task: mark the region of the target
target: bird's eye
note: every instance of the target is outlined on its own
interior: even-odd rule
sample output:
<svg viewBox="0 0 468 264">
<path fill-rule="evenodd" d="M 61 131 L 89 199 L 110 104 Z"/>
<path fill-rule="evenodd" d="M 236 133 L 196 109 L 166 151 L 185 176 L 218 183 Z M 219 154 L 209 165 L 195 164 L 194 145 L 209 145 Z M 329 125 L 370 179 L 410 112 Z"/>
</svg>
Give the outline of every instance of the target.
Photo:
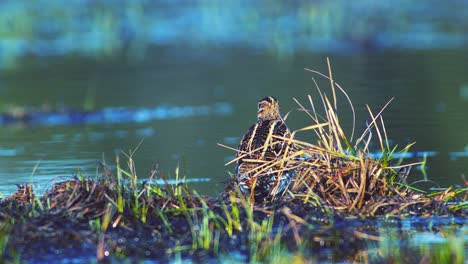
<svg viewBox="0 0 468 264">
<path fill-rule="evenodd" d="M 260 102 L 258 105 L 259 110 L 261 107 L 262 109 L 262 104 Z"/>
</svg>

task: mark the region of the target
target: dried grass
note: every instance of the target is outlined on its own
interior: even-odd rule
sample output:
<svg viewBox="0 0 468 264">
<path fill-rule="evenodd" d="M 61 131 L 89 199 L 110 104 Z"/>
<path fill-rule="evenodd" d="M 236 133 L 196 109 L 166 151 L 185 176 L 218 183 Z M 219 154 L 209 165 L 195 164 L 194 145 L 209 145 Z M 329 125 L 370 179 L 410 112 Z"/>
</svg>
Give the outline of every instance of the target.
<svg viewBox="0 0 468 264">
<path fill-rule="evenodd" d="M 300 111 L 305 113 L 310 117 L 312 124 L 292 132 L 289 138 L 280 137 L 271 135 L 270 145 L 282 143 L 287 143 L 288 148 L 294 146 L 295 152 L 286 150 L 281 158 L 273 161 L 251 161 L 261 165 L 253 169 L 255 178 L 260 177 L 273 169 L 279 173 L 296 169 L 297 174 L 289 189 L 291 195 L 298 199 L 302 199 L 304 203 L 310 202 L 312 198 L 319 201 L 320 205 L 340 212 L 365 215 L 387 214 L 397 215 L 406 210 L 417 208 L 426 208 L 439 205 L 456 196 L 454 192 L 449 190 L 430 197 L 414 190 L 405 183 L 412 166 L 422 164 L 416 163 L 402 165 L 393 163 L 392 158 L 396 150 L 390 146 L 382 113 L 393 99 L 389 100 L 378 113 L 374 114 L 370 107 L 366 106 L 371 120 L 360 136 L 353 140 L 355 124 L 355 112 L 351 100 L 343 88 L 337 83 L 333 81 L 330 63 L 327 58 L 329 76 L 312 70 L 305 70 L 330 80 L 332 96 L 331 100 L 318 86 L 313 77 L 313 81 L 318 92 L 324 114 L 319 114 L 311 96 L 307 96 L 310 107 L 307 107 L 294 98 L 299 107 Z M 336 87 L 343 94 L 348 101 L 352 112 L 353 130 L 349 139 L 341 126 L 337 110 L 337 100 Z M 297 133 L 313 130 L 318 140 L 314 143 L 299 140 L 295 137 Z M 371 158 L 369 146 L 372 140 L 376 140 L 382 154 L 379 159 Z M 243 157 L 253 153 L 239 153 L 238 157 L 230 161 L 226 165 L 234 162 Z M 408 151 L 413 144 L 404 147 L 401 151 Z M 268 145 L 259 148 L 267 149 Z"/>
</svg>

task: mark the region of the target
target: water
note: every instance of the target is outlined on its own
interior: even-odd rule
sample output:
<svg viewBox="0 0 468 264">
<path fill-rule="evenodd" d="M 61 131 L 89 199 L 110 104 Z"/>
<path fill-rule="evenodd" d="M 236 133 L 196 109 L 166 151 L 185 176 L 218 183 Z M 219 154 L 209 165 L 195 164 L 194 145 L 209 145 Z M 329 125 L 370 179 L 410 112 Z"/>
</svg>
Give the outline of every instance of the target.
<svg viewBox="0 0 468 264">
<path fill-rule="evenodd" d="M 94 177 L 98 175 L 98 160 L 113 165 L 117 154 L 122 158 L 138 147 L 133 156 L 140 178 L 147 178 L 153 164 L 158 163 L 160 171 L 168 177 L 175 177 L 175 167 L 193 181 L 189 184 L 200 193 L 212 195 L 221 191 L 234 167 L 223 165 L 235 155 L 233 151 L 219 147 L 217 143 L 236 147 L 241 136 L 255 120 L 257 100 L 266 96 L 276 96 L 284 113 L 291 111 L 286 124 L 293 130 L 311 125 L 305 114 L 298 112 L 293 97 L 307 104 L 306 95 L 318 97 L 311 78 L 317 76 L 305 71 L 304 67 L 327 73 L 326 56 L 331 58 L 334 78 L 347 90 L 357 110 L 357 134 L 362 133 L 367 116 L 366 103 L 376 114 L 391 98 L 396 97 L 383 114 L 391 143 L 401 146 L 417 141 L 408 157 L 407 162 L 421 161 L 427 156 L 427 174 L 432 181 L 429 186 L 443 187 L 463 183 L 462 176 L 467 174 L 468 146 L 468 79 L 466 68 L 468 53 L 466 1 L 458 1 L 441 6 L 437 1 L 427 6 L 413 6 L 405 2 L 388 12 L 386 4 L 349 6 L 343 1 L 270 5 L 230 2 L 226 5 L 207 2 L 178 5 L 162 2 L 148 5 L 137 1 L 126 5 L 80 3 L 81 11 L 75 11 L 75 6 L 66 7 L 51 5 L 51 11 L 39 12 L 40 4 L 26 5 L 6 1 L 0 11 L 0 23 L 5 26 L 0 36 L 0 104 L 3 109 L 20 106 L 47 106 L 88 110 L 100 117 L 107 113 L 107 119 L 88 117 L 72 123 L 62 116 L 31 123 L 11 123 L 0 126 L 0 193 L 7 196 L 16 190 L 15 184 L 33 183 L 37 191 L 43 191 L 55 181 L 81 173 Z M 351 131 L 351 114 L 345 100 L 341 96 L 342 123 L 347 131 Z M 416 168 L 408 182 L 415 182 L 424 178 L 420 168 Z M 329 82 L 319 79 L 322 90 L 327 91 Z M 310 134 L 299 134 L 299 138 L 314 140 Z M 154 114 L 159 109 L 167 109 L 164 113 Z M 379 145 L 372 145 L 376 153 Z"/>
</svg>

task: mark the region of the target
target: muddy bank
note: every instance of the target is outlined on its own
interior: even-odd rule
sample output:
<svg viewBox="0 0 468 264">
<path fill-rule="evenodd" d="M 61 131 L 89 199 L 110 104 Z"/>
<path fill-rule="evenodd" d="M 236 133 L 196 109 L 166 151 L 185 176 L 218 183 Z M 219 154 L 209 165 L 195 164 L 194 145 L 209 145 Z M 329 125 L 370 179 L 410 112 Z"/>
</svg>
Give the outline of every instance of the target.
<svg viewBox="0 0 468 264">
<path fill-rule="evenodd" d="M 369 250 L 379 245 L 388 235 L 385 228 L 397 235 L 402 245 L 400 251 L 411 251 L 412 260 L 420 260 L 426 255 L 408 246 L 415 229 L 424 232 L 439 232 L 443 229 L 450 229 L 455 236 L 466 223 L 466 207 L 449 207 L 449 203 L 432 199 L 430 203 L 407 206 L 399 212 L 399 216 L 390 216 L 384 213 L 372 216 L 350 214 L 325 206 L 306 202 L 302 197 L 282 196 L 271 202 L 254 204 L 231 189 L 216 197 L 202 197 L 182 185 L 168 185 L 164 188 L 137 182 L 123 184 L 121 179 L 105 175 L 97 180 L 78 178 L 54 184 L 43 196 L 36 195 L 30 186 L 20 186 L 17 192 L 8 198 L 2 200 L 0 208 L 2 260 L 15 260 L 60 262 L 65 259 L 91 260 L 150 259 L 166 262 L 180 258 L 188 258 L 196 262 L 212 261 L 226 257 L 242 261 L 270 261 L 274 259 L 294 257 L 305 259 L 344 261 L 362 260 L 369 257 Z M 391 257 L 375 253 L 371 260 L 387 260 Z M 414 229 L 410 232 L 401 229 L 402 223 L 410 223 Z M 464 197 L 459 197 L 459 203 L 464 203 Z"/>
</svg>

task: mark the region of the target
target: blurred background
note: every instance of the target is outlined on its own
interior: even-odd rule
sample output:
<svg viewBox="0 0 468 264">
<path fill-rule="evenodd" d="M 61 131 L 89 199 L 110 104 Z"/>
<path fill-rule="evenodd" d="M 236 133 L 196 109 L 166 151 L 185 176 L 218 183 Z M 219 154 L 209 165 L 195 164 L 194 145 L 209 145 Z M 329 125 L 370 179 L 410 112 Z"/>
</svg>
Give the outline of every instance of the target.
<svg viewBox="0 0 468 264">
<path fill-rule="evenodd" d="M 312 77 L 316 78 L 322 90 L 329 93 L 329 82 L 303 69 L 307 67 L 327 74 L 326 57 L 331 59 L 334 79 L 347 91 L 355 106 L 357 115 L 356 135 L 362 133 L 368 118 L 366 103 L 376 114 L 391 98 L 396 97 L 383 114 L 391 143 L 401 146 L 416 142 L 405 162 L 428 160 L 426 166 L 416 168 L 408 181 L 417 185 L 426 172 L 431 182 L 427 185 L 444 187 L 463 183 L 462 177 L 468 173 L 468 2 L 464 0 L 392 1 L 208 1 L 69 1 L 66 5 L 61 1 L 36 0 L 32 1 L 1 1 L 0 6 L 0 184 L 0 193 L 7 196 L 16 190 L 15 184 L 33 183 L 36 191 L 43 191 L 55 181 L 81 173 L 94 177 L 98 175 L 98 160 L 114 166 L 117 153 L 125 161 L 125 154 L 136 149 L 133 155 L 140 178 L 146 179 L 154 162 L 165 176 L 174 179 L 176 166 L 191 182 L 191 186 L 204 194 L 214 194 L 222 190 L 234 166 L 224 166 L 234 155 L 233 151 L 220 147 L 216 143 L 237 147 L 240 138 L 256 119 L 256 101 L 266 96 L 278 97 L 283 113 L 291 112 L 286 122 L 292 130 L 310 125 L 311 121 L 297 109 L 294 97 L 306 105 L 309 94 L 319 103 Z M 340 96 L 341 122 L 350 134 L 352 116 L 344 97 Z M 299 138 L 314 141 L 313 134 L 302 133 Z M 378 151 L 378 144 L 371 147 Z"/>
</svg>

